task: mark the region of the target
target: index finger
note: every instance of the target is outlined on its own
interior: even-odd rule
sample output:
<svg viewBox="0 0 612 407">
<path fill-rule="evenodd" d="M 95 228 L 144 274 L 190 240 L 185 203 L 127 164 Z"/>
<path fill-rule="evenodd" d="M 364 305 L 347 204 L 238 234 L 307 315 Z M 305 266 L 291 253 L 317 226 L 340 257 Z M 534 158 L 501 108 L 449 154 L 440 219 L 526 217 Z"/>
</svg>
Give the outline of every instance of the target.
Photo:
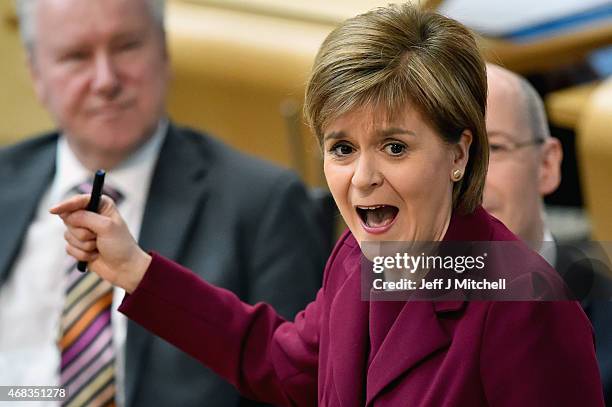
<svg viewBox="0 0 612 407">
<path fill-rule="evenodd" d="M 52 214 L 59 215 L 63 214 L 67 212 L 73 212 L 79 210 L 86 209 L 90 198 L 89 194 L 80 194 L 82 195 L 77 195 L 57 204 L 48 210 Z"/>
<path fill-rule="evenodd" d="M 90 195 L 85 194 L 83 195 L 78 195 L 64 201 L 49 209 L 50 214 L 58 215 L 63 218 L 69 214 L 79 210 L 87 209 L 88 204 L 90 200 Z M 116 215 L 116 210 L 114 202 L 111 198 L 105 195 L 101 195 L 97 213 L 108 216 Z"/>
</svg>

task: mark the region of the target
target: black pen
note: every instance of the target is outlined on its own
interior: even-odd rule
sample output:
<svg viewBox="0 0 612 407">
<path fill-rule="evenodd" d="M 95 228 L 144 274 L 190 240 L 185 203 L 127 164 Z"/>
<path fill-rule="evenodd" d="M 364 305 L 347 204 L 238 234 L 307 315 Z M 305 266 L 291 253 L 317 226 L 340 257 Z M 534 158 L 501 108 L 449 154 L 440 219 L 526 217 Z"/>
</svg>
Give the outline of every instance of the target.
<svg viewBox="0 0 612 407">
<path fill-rule="evenodd" d="M 89 202 L 86 208 L 87 211 L 96 212 L 98 211 L 100 201 L 105 177 L 105 170 L 99 169 L 95 174 Z M 84 272 L 87 270 L 87 262 L 83 261 L 79 261 L 77 267 L 79 271 Z"/>
</svg>

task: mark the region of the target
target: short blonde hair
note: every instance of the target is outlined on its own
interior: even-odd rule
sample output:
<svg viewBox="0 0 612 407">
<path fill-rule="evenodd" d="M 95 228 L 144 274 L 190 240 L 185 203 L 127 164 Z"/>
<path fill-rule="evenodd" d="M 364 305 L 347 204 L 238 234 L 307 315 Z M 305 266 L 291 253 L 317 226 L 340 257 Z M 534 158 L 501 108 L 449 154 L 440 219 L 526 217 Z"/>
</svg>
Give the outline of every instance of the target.
<svg viewBox="0 0 612 407">
<path fill-rule="evenodd" d="M 481 203 L 488 162 L 488 144 L 484 120 L 487 94 L 487 84 L 485 64 L 473 34 L 460 23 L 437 13 L 426 11 L 408 3 L 379 8 L 345 21 L 326 38 L 316 57 L 306 91 L 304 112 L 307 122 L 321 143 L 324 129 L 332 120 L 349 111 L 365 105 L 383 106 L 390 115 L 409 104 L 418 110 L 446 143 L 457 143 L 465 130 L 471 131 L 473 136 L 469 159 L 463 179 L 455 183 L 453 193 L 453 207 L 464 213 L 470 213 Z"/>
</svg>

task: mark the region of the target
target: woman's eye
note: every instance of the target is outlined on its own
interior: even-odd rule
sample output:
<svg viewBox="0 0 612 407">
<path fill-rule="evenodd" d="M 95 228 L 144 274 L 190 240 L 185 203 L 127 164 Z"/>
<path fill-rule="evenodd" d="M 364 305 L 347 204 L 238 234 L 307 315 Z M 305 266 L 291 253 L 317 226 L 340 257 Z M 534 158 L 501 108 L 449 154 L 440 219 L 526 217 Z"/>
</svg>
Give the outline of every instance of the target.
<svg viewBox="0 0 612 407">
<path fill-rule="evenodd" d="M 349 155 L 353 152 L 353 148 L 349 145 L 345 144 L 337 144 L 329 151 L 333 154 L 341 157 Z"/>
<path fill-rule="evenodd" d="M 386 145 L 385 144 L 384 150 L 389 154 L 395 156 L 399 156 L 403 154 L 406 150 L 406 146 L 400 143 L 390 143 Z"/>
</svg>

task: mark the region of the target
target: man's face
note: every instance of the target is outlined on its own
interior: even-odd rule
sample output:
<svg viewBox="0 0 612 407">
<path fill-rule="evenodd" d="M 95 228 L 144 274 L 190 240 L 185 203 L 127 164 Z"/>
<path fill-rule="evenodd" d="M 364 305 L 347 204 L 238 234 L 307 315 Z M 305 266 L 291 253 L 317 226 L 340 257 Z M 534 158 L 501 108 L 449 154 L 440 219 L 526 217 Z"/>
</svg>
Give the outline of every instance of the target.
<svg viewBox="0 0 612 407">
<path fill-rule="evenodd" d="M 518 83 L 506 74 L 493 68 L 488 72 L 489 88 L 486 123 L 491 152 L 488 173 L 486 180 L 484 198 L 484 207 L 493 215 L 499 219 L 513 232 L 526 241 L 535 242 L 542 239 L 542 196 L 552 192 L 556 189 L 559 179 L 560 148 L 557 140 L 550 138 L 541 143 L 537 143 L 529 125 L 523 98 Z"/>
<path fill-rule="evenodd" d="M 104 156 L 116 163 L 140 146 L 151 135 L 164 111 L 164 103 L 169 75 L 169 67 L 163 33 L 154 20 L 146 0 L 39 0 L 34 17 L 35 34 L 30 65 L 38 97 L 51 114 L 59 127 L 67 135 L 69 143 L 83 161 L 89 157 Z"/>
</svg>

